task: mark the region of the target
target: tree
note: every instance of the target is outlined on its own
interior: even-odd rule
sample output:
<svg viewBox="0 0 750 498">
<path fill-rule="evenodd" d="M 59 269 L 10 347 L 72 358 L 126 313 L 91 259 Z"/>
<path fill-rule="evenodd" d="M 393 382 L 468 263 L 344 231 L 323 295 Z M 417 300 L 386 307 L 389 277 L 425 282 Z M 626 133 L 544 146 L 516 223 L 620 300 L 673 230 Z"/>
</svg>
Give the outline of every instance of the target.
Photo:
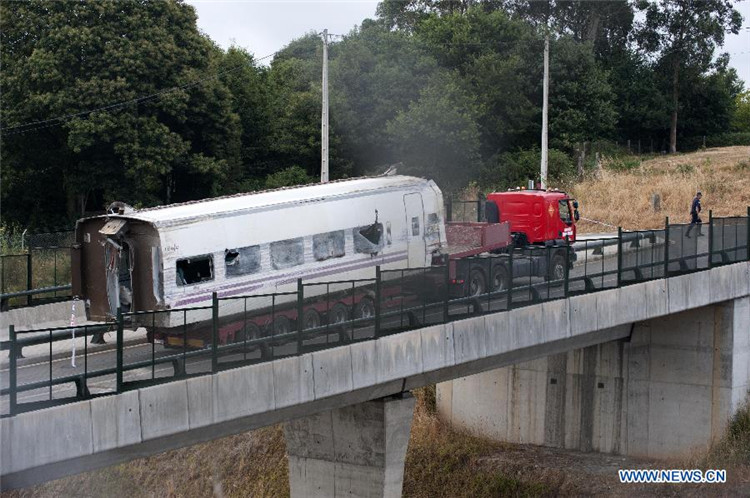
<svg viewBox="0 0 750 498">
<path fill-rule="evenodd" d="M 688 68 L 701 74 L 709 68 L 716 46 L 723 45 L 725 32 L 738 33 L 742 23 L 742 17 L 732 6 L 732 2 L 728 0 L 662 0 L 654 1 L 638 0 L 637 7 L 645 16 L 637 29 L 637 37 L 642 48 L 648 52 L 656 54 L 670 70 L 671 86 L 670 152 L 674 154 L 677 150 L 677 128 L 680 97 L 680 74 Z"/>
<path fill-rule="evenodd" d="M 441 66 L 457 73 L 464 88 L 477 102 L 477 122 L 482 138 L 482 153 L 488 156 L 528 139 L 530 129 L 534 128 L 533 120 L 537 114 L 536 91 L 537 83 L 541 77 L 541 60 L 538 65 L 528 54 L 539 49 L 539 40 L 534 31 L 527 23 L 511 19 L 503 11 L 493 11 L 488 13 L 477 7 L 464 14 L 442 15 L 432 15 L 420 24 L 417 37 Z M 530 140 L 536 140 L 537 134 Z"/>
<path fill-rule="evenodd" d="M 735 96 L 734 111 L 731 123 L 731 127 L 732 131 L 741 132 L 750 132 L 750 90 L 747 90 Z"/>
<path fill-rule="evenodd" d="M 570 151 L 579 143 L 600 138 L 610 138 L 615 128 L 616 118 L 614 103 L 614 95 L 607 79 L 607 74 L 596 62 L 591 44 L 578 43 L 568 37 L 563 37 L 553 42 L 550 51 L 554 55 L 550 57 L 550 110 L 549 117 L 550 143 L 552 147 Z"/>
<path fill-rule="evenodd" d="M 101 209 L 116 198 L 137 205 L 149 205 L 172 200 L 183 200 L 216 194 L 226 173 L 239 159 L 239 120 L 231 108 L 231 94 L 217 77 L 220 49 L 197 31 L 195 9 L 178 1 L 151 2 L 142 0 L 83 2 L 30 1 L 0 3 L 0 55 L 3 69 L 0 79 L 3 100 L 2 115 L 3 206 L 6 216 L 23 223 L 54 217 L 68 219 L 87 209 Z"/>
<path fill-rule="evenodd" d="M 400 161 L 399 153 L 385 132 L 387 124 L 401 111 L 406 110 L 410 103 L 418 99 L 422 89 L 437 69 L 437 62 L 422 49 L 415 38 L 404 33 L 387 31 L 380 23 L 366 21 L 359 30 L 354 31 L 341 43 L 336 45 L 330 67 L 331 115 L 335 122 L 332 128 L 340 139 L 340 158 L 352 163 L 355 175 L 382 171 L 385 165 Z"/>
<path fill-rule="evenodd" d="M 262 171 L 272 173 L 297 164 L 312 176 L 319 176 L 320 166 L 320 138 L 322 41 L 316 34 L 311 33 L 303 37 L 293 41 L 274 58 L 268 74 L 269 93 L 274 114 L 270 122 L 269 164 Z M 331 177 L 335 176 L 334 160 L 331 160 Z M 330 141 L 335 144 L 335 137 Z"/>
<path fill-rule="evenodd" d="M 456 81 L 455 74 L 444 71 L 435 75 L 420 94 L 419 100 L 410 104 L 408 110 L 402 111 L 387 125 L 387 132 L 394 146 L 401 154 L 404 164 L 403 172 L 432 179 L 448 191 L 457 190 L 464 186 L 477 170 L 480 164 L 480 138 L 476 123 L 476 105 L 471 95 L 467 94 Z"/>
<path fill-rule="evenodd" d="M 246 190 L 247 182 L 263 178 L 268 157 L 268 151 L 271 140 L 269 125 L 273 118 L 273 110 L 271 106 L 269 87 L 267 81 L 267 71 L 257 66 L 253 56 L 244 49 L 232 46 L 220 58 L 219 68 L 220 78 L 231 93 L 232 110 L 238 117 L 241 130 L 239 160 L 236 168 L 228 172 L 230 176 L 226 189 L 231 192 Z"/>
<path fill-rule="evenodd" d="M 686 78 L 680 89 L 681 99 L 681 128 L 678 132 L 678 138 L 706 136 L 721 134 L 730 131 L 735 101 L 743 88 L 735 69 L 728 67 L 728 56 L 720 56 L 712 66 L 712 71 L 707 74 L 696 75 Z"/>
</svg>

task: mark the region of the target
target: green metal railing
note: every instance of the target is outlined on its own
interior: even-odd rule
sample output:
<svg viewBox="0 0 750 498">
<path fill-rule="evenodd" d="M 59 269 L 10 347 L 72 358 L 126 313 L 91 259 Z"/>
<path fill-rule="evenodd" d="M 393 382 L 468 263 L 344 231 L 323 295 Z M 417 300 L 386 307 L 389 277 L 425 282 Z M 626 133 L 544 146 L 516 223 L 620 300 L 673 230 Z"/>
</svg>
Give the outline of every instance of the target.
<svg viewBox="0 0 750 498">
<path fill-rule="evenodd" d="M 10 351 L 10 370 L 0 395 L 8 397 L 8 415 L 79 399 L 114 394 L 148 385 L 306 353 L 353 342 L 373 340 L 387 335 L 482 314 L 499 312 L 537 303 L 750 260 L 750 208 L 747 216 L 718 218 L 709 213 L 707 226 L 694 226 L 687 237 L 689 225 L 665 223 L 664 229 L 629 232 L 618 231 L 617 236 L 548 247 L 515 248 L 504 253 L 483 255 L 429 267 L 393 270 L 375 267 L 375 278 L 319 282 L 296 281 L 296 290 L 278 293 L 225 296 L 213 293 L 211 305 L 154 311 L 119 312 L 112 324 L 19 331 L 10 326 L 9 340 L 0 345 Z M 49 368 L 43 378 L 23 379 L 17 361 L 24 347 L 47 344 Z M 68 366 L 56 364 L 53 343 L 70 340 L 74 336 L 83 340 L 82 357 L 74 373 Z M 98 355 L 96 368 L 90 366 L 87 338 L 108 331 L 116 333 L 115 352 L 102 364 L 105 355 Z M 134 352 L 125 347 L 125 328 L 145 327 L 153 340 L 161 334 L 164 346 L 151 339 L 149 351 Z M 19 393 L 27 400 L 19 403 Z"/>
</svg>

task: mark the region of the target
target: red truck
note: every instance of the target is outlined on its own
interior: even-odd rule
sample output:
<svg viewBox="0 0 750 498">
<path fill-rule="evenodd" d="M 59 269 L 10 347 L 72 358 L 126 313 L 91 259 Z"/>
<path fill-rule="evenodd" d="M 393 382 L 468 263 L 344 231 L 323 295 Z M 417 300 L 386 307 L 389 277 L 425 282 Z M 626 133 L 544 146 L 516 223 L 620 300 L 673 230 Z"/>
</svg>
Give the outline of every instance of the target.
<svg viewBox="0 0 750 498">
<path fill-rule="evenodd" d="M 575 223 L 578 219 L 577 202 L 562 191 L 516 189 L 488 194 L 485 203 L 485 223 L 446 223 L 448 247 L 442 258 L 436 258 L 435 262 L 449 261 L 453 296 L 471 296 L 509 288 L 511 275 L 515 278 L 524 277 L 543 277 L 548 280 L 563 280 L 566 266 L 571 269 L 576 257 L 572 247 L 568 248 L 566 241 L 574 242 L 576 235 Z M 511 248 L 527 249 L 514 255 L 512 261 L 507 251 Z M 490 253 L 499 254 L 501 257 L 488 257 Z"/>
</svg>

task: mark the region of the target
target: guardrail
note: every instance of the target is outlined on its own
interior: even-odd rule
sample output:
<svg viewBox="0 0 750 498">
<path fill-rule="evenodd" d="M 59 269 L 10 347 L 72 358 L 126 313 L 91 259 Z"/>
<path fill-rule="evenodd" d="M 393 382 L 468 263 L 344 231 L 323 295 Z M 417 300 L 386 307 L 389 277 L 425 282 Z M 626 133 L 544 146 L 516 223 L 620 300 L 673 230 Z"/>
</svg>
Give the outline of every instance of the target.
<svg viewBox="0 0 750 498">
<path fill-rule="evenodd" d="M 617 237 L 588 240 L 560 246 L 516 248 L 501 254 L 487 254 L 461 260 L 468 272 L 465 282 L 452 275 L 448 264 L 421 268 L 389 270 L 376 267 L 375 278 L 307 283 L 298 278 L 296 291 L 228 297 L 214 294 L 211 306 L 152 311 L 119 312 L 113 324 L 20 331 L 10 328 L 10 341 L 2 345 L 10 351 L 10 368 L 7 387 L 3 385 L 0 394 L 9 398 L 7 415 L 70 401 L 118 393 L 146 385 L 213 373 L 240 365 L 263 362 L 353 342 L 366 341 L 411 329 L 447 322 L 474 315 L 503 311 L 532 304 L 701 270 L 750 259 L 750 207 L 746 217 L 715 218 L 709 213 L 709 223 L 692 228 L 691 238 L 686 236 L 690 225 L 665 223 L 665 229 L 618 233 Z M 45 375 L 20 380 L 16 354 L 21 348 L 36 344 L 49 344 L 49 365 Z M 84 340 L 82 372 L 72 373 L 67 365 L 53 364 L 52 343 L 73 337 Z M 117 343 L 112 354 L 97 353 L 96 366 L 91 367 L 85 339 L 108 328 L 115 330 Z M 125 327 L 147 327 L 151 350 L 137 355 L 123 347 Z M 19 392 L 26 398 L 19 404 Z"/>
</svg>

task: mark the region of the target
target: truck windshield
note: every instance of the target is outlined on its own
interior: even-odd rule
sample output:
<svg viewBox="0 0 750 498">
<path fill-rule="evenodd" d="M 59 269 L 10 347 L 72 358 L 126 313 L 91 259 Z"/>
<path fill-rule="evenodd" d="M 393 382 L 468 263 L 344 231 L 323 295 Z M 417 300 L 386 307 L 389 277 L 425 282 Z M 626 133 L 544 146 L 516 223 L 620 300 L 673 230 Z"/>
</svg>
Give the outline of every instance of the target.
<svg viewBox="0 0 750 498">
<path fill-rule="evenodd" d="M 571 215 L 569 207 L 567 200 L 560 200 L 559 203 L 559 213 L 561 220 L 567 223 L 571 223 L 572 221 Z"/>
</svg>

